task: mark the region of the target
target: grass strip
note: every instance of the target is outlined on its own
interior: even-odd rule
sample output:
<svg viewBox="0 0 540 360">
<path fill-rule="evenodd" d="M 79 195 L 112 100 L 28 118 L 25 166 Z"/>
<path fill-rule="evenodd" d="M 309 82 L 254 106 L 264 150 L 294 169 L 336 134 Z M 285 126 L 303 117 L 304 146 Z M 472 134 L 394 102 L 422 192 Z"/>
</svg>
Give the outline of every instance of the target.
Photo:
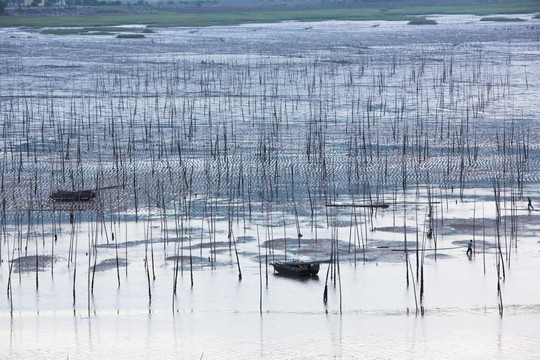
<svg viewBox="0 0 540 360">
<path fill-rule="evenodd" d="M 408 23 L 408 25 L 433 25 L 437 24 L 435 20 L 432 20 L 424 18 L 417 18 L 410 20 Z"/>
<path fill-rule="evenodd" d="M 523 19 L 517 18 L 499 17 L 483 17 L 485 18 L 481 18 L 480 21 L 500 22 L 519 22 L 523 21 Z"/>
<path fill-rule="evenodd" d="M 132 28 L 103 26 L 99 27 L 96 26 L 92 27 L 82 27 L 84 28 L 77 27 L 55 28 L 50 28 L 44 29 L 40 31 L 41 34 L 54 35 L 95 35 L 98 33 L 102 33 L 98 35 L 102 35 L 120 33 L 150 33 L 154 32 L 150 29 Z"/>
<path fill-rule="evenodd" d="M 115 37 L 123 39 L 136 39 L 145 38 L 145 35 L 141 34 L 119 34 Z"/>
</svg>

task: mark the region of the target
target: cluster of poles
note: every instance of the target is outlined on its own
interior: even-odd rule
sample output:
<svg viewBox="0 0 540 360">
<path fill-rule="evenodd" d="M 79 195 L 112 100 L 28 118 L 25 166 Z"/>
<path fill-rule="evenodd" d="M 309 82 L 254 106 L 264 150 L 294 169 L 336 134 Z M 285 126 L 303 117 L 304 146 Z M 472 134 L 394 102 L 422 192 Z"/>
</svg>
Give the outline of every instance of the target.
<svg viewBox="0 0 540 360">
<path fill-rule="evenodd" d="M 155 277 L 156 238 L 163 242 L 163 255 L 174 260 L 173 292 L 176 296 L 178 277 L 188 270 L 193 287 L 195 261 L 208 261 L 215 267 L 220 239 L 219 224 L 227 223 L 227 243 L 237 262 L 240 281 L 242 276 L 235 233 L 253 229 L 253 224 L 264 227 L 270 240 L 277 224 L 299 241 L 308 226 L 316 240 L 321 223 L 332 232 L 330 278 L 340 287 L 339 260 L 342 251 L 355 252 L 354 261 L 364 259 L 380 204 L 391 204 L 395 225 L 403 227 L 407 286 L 413 281 L 417 311 L 422 311 L 424 255 L 428 242 L 437 252 L 437 237 L 452 193 L 463 199 L 466 188 L 494 186 L 493 201 L 497 204 L 496 229 L 497 269 L 504 281 L 505 264 L 509 267 L 512 247 L 517 247 L 517 211 L 528 179 L 531 142 L 529 130 L 532 119 L 512 105 L 517 88 L 530 86 L 513 80 L 526 75 L 522 66 L 514 66 L 509 52 L 504 62 L 491 61 L 494 55 L 473 47 L 465 49 L 355 54 L 339 51 L 328 57 L 268 58 L 256 56 L 239 58 L 225 55 L 173 58 L 159 64 L 139 60 L 87 69 L 84 78 L 63 82 L 35 76 L 36 86 L 14 89 L 0 98 L 0 185 L 1 189 L 0 258 L 10 263 L 7 293 L 12 300 L 13 266 L 30 255 L 35 263 L 35 285 L 39 287 L 40 262 L 49 257 L 53 274 L 56 242 L 69 240 L 68 254 L 63 254 L 73 274 L 73 300 L 76 304 L 76 278 L 81 248 L 87 254 L 88 297 L 93 293 L 100 246 L 112 246 L 119 287 L 123 265 L 127 276 L 129 251 L 128 222 L 144 223 L 145 268 L 149 302 Z M 58 188 L 75 191 L 89 189 L 99 193 L 96 199 L 88 202 L 58 203 L 48 198 Z M 29 64 L 9 65 L 0 77 L 0 84 L 14 83 Z M 337 230 L 342 216 L 350 217 L 349 244 L 341 249 Z M 414 211 L 416 240 L 407 239 L 407 218 Z M 500 203 L 510 203 L 511 217 L 504 216 Z M 497 104 L 506 104 L 507 114 L 494 113 Z M 422 197 L 429 199 L 423 213 L 418 205 Z M 87 244 L 79 237 L 83 229 L 89 234 Z M 415 253 L 415 269 L 409 257 Z M 502 297 L 498 283 L 501 316 Z"/>
</svg>

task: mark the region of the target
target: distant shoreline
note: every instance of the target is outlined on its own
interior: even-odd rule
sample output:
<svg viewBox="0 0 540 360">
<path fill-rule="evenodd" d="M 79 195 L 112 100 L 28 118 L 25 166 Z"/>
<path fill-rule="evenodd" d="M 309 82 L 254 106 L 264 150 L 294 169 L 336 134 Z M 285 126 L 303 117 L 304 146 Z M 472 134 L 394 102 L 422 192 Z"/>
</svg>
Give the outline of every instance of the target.
<svg viewBox="0 0 540 360">
<path fill-rule="evenodd" d="M 155 27 L 198 27 L 234 25 L 256 23 L 272 23 L 295 20 L 305 22 L 332 20 L 367 21 L 409 21 L 413 18 L 436 14 L 468 14 L 477 15 L 520 14 L 532 14 L 540 12 L 540 2 L 526 2 L 445 6 L 401 6 L 390 3 L 395 6 L 385 6 L 375 3 L 328 3 L 319 1 L 289 2 L 260 2 L 194 3 L 143 5 L 106 5 L 98 6 L 7 8 L 4 16 L 0 16 L 0 27 L 14 27 L 23 26 L 35 28 L 89 26 L 114 26 L 131 24 L 145 25 Z"/>
</svg>

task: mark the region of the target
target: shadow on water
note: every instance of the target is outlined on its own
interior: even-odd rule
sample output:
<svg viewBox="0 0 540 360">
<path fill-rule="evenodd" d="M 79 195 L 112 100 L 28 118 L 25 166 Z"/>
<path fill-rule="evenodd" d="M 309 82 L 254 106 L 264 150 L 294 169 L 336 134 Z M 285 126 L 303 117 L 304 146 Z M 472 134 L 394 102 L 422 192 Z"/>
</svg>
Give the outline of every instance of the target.
<svg viewBox="0 0 540 360">
<path fill-rule="evenodd" d="M 281 278 L 288 279 L 295 281 L 305 282 L 312 281 L 318 282 L 320 280 L 318 275 L 306 276 L 301 276 L 289 274 L 285 274 L 274 272 L 274 276 L 277 278 Z"/>
</svg>

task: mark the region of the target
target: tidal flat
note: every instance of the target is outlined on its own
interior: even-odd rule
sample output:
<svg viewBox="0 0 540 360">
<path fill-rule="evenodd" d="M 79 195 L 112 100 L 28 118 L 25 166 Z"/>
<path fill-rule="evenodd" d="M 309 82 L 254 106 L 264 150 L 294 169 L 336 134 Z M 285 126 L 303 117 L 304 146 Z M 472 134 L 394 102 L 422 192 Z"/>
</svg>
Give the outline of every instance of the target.
<svg viewBox="0 0 540 360">
<path fill-rule="evenodd" d="M 478 16 L 427 16 L 436 26 L 410 26 L 404 21 L 282 23 L 199 28 L 154 28 L 141 38 L 117 39 L 116 34 L 60 36 L 22 28 L 0 28 L 0 119 L 1 208 L 0 213 L 0 283 L 1 353 L 13 359 L 110 357 L 121 358 L 482 358 L 533 357 L 539 352 L 540 289 L 538 285 L 540 250 L 540 48 L 538 20 L 527 14 L 518 22 L 485 22 Z M 300 279 L 275 275 L 271 263 L 280 260 L 321 260 L 319 275 Z M 97 193 L 90 201 L 68 202 L 48 198 L 54 191 L 85 189 Z M 472 255 L 465 254 L 472 239 Z"/>
</svg>

